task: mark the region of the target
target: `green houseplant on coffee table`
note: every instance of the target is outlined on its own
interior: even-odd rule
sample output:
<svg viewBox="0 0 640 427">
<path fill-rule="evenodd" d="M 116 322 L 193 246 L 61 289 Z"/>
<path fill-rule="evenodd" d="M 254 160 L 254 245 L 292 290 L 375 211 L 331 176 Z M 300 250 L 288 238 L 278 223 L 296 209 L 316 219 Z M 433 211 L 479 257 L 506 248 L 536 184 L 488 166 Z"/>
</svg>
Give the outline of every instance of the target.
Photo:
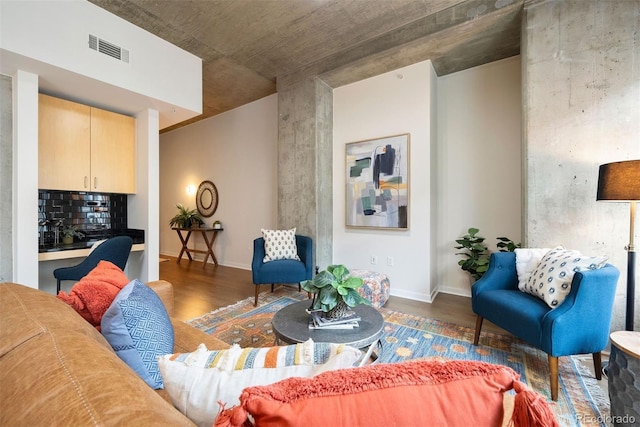
<svg viewBox="0 0 640 427">
<path fill-rule="evenodd" d="M 326 313 L 328 318 L 340 318 L 350 311 L 349 309 L 359 304 L 371 304 L 358 293 L 357 289 L 361 287 L 364 281 L 360 278 L 350 276 L 349 270 L 343 265 L 329 265 L 327 269 L 318 273 L 313 279 L 301 282 L 301 287 L 308 292 L 314 294 L 313 298 L 312 309 L 319 309 Z"/>
</svg>

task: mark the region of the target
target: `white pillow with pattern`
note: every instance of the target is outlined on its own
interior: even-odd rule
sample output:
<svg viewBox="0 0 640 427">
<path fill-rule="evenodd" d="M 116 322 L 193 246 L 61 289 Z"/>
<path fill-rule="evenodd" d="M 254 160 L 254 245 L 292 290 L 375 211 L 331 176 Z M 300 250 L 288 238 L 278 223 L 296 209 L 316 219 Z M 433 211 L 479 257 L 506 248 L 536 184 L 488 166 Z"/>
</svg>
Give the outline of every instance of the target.
<svg viewBox="0 0 640 427">
<path fill-rule="evenodd" d="M 604 256 L 600 257 L 588 257 L 575 250 L 566 250 L 557 248 L 549 251 L 541 260 L 538 265 L 532 272 L 528 280 L 525 292 L 538 297 L 544 301 L 549 307 L 554 308 L 560 305 L 569 293 L 574 274 L 581 271 L 598 269 L 604 266 L 608 258 Z"/>
<path fill-rule="evenodd" d="M 262 234 L 264 239 L 265 255 L 263 262 L 267 262 L 276 260 L 287 259 L 300 260 L 298 255 L 295 235 L 296 233 L 296 228 L 288 230 L 273 230 L 261 229 Z"/>
</svg>

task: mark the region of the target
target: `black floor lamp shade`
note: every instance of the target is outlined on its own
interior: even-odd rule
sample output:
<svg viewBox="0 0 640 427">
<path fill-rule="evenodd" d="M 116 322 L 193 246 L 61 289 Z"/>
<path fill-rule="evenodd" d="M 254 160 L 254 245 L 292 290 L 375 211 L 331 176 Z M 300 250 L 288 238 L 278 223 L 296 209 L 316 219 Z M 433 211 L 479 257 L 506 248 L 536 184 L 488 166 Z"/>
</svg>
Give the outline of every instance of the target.
<svg viewBox="0 0 640 427">
<path fill-rule="evenodd" d="M 626 202 L 640 200 L 640 160 L 625 161 L 610 163 L 601 165 L 599 169 L 597 200 Z"/>
<path fill-rule="evenodd" d="M 597 195 L 597 200 L 619 202 L 630 202 L 630 235 L 629 244 L 627 248 L 628 254 L 627 277 L 627 301 L 625 326 L 628 331 L 634 330 L 635 281 L 635 267 L 636 263 L 634 243 L 636 201 L 640 200 L 640 160 L 631 160 L 604 164 L 599 167 L 599 173 Z"/>
</svg>

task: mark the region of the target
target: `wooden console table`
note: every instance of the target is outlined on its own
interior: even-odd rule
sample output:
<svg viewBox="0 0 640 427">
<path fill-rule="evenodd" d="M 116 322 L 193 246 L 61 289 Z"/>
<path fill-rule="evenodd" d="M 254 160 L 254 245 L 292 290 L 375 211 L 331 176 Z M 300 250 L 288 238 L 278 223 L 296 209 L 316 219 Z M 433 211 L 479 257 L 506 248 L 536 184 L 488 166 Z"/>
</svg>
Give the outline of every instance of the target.
<svg viewBox="0 0 640 427">
<path fill-rule="evenodd" d="M 210 255 L 215 265 L 219 264 L 213 250 L 213 245 L 219 232 L 224 230 L 221 228 L 183 228 L 173 227 L 172 229 L 176 231 L 182 243 L 182 248 L 176 262 L 179 262 L 185 252 L 190 262 L 193 260 L 191 253 L 201 253 L 206 254 L 203 263 L 203 267 L 205 266 Z M 188 243 L 191 236 L 192 232 L 200 232 L 205 242 L 206 246 L 206 250 L 194 249 L 188 248 Z M 182 232 L 186 232 L 186 236 L 183 236 Z M 212 234 L 210 239 L 208 233 Z"/>
</svg>

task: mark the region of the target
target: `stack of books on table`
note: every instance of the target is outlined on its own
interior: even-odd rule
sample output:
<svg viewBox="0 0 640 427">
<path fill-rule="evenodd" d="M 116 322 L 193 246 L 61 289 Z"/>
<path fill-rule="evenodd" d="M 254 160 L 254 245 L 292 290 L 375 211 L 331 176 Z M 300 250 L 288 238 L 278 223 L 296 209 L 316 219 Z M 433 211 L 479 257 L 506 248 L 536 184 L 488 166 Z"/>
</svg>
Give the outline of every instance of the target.
<svg viewBox="0 0 640 427">
<path fill-rule="evenodd" d="M 326 313 L 320 310 L 307 310 L 310 316 L 309 325 L 309 329 L 351 329 L 359 327 L 360 316 L 351 310 L 347 316 L 336 319 L 327 318 Z"/>
</svg>

